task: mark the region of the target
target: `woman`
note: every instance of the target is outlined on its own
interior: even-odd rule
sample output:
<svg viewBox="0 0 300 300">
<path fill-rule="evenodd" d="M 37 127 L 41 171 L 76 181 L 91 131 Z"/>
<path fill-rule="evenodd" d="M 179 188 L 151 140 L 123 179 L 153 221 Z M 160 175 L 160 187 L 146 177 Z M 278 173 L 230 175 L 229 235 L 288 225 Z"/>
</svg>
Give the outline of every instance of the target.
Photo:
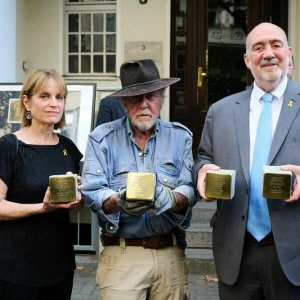
<svg viewBox="0 0 300 300">
<path fill-rule="evenodd" d="M 82 155 L 71 140 L 61 135 L 54 133 L 52 130 L 62 128 L 65 124 L 65 105 L 67 90 L 63 79 L 56 71 L 41 69 L 33 73 L 24 83 L 20 96 L 20 110 L 22 118 L 22 129 L 14 133 L 3 136 L 0 140 L 0 299 L 24 299 L 28 300 L 43 299 L 70 299 L 72 290 L 75 263 L 74 254 L 70 231 L 69 210 L 77 212 L 82 207 L 81 188 L 81 177 L 78 176 L 78 198 L 69 203 L 52 204 L 50 200 L 49 181 L 49 176 L 63 174 L 67 172 L 78 173 L 79 165 Z"/>
</svg>

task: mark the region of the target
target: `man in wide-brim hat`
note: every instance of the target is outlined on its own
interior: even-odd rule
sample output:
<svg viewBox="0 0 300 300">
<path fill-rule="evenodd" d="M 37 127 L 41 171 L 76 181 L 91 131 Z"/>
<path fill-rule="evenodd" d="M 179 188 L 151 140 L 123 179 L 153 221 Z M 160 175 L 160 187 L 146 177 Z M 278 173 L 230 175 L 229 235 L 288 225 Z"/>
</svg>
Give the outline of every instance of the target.
<svg viewBox="0 0 300 300">
<path fill-rule="evenodd" d="M 133 61 L 129 61 L 122 64 L 120 70 L 120 76 L 122 87 L 121 89 L 110 95 L 107 97 L 122 97 L 135 96 L 144 94 L 162 89 L 175 83 L 181 79 L 177 78 L 160 78 L 159 72 L 153 60 L 145 59 L 146 60 Z"/>
<path fill-rule="evenodd" d="M 192 208 L 196 202 L 191 173 L 193 163 L 192 148 L 192 133 L 182 124 L 163 121 L 159 117 L 163 102 L 163 95 L 166 87 L 178 81 L 178 78 L 161 78 L 155 63 L 150 59 L 126 62 L 121 65 L 120 72 L 122 88 L 109 96 L 119 97 L 128 115 L 115 121 L 98 126 L 89 136 L 83 170 L 83 183 L 87 206 L 97 215 L 102 232 L 101 239 L 104 249 L 100 255 L 96 279 L 99 285 L 101 300 L 128 299 L 145 299 L 162 300 L 169 299 L 180 300 L 189 298 L 186 261 L 184 253 L 185 245 L 185 230 L 189 226 Z M 154 174 L 153 199 L 145 199 L 143 191 L 148 189 L 149 182 L 141 180 L 135 183 L 136 199 L 127 199 L 126 194 L 127 188 L 134 189 L 127 185 L 127 176 L 129 172 Z"/>
</svg>

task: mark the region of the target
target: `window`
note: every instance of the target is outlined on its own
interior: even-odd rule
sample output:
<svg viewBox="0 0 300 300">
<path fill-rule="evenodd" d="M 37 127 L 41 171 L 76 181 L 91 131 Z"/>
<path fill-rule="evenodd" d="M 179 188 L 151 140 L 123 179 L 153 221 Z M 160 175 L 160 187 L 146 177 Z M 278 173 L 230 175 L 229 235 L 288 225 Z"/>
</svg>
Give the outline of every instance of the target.
<svg viewBox="0 0 300 300">
<path fill-rule="evenodd" d="M 65 5 L 66 21 L 66 54 L 65 56 L 66 60 L 65 67 L 66 65 L 65 75 L 80 75 L 81 77 L 87 75 L 116 75 L 116 4 L 117 0 L 113 1 L 103 0 L 67 0 Z"/>
</svg>

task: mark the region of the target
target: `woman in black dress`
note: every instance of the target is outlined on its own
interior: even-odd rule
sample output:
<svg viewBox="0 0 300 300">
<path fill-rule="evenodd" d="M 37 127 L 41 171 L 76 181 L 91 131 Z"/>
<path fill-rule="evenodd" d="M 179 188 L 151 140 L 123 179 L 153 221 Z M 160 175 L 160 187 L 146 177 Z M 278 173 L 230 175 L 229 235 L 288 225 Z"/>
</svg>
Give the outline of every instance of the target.
<svg viewBox="0 0 300 300">
<path fill-rule="evenodd" d="M 69 203 L 51 204 L 49 197 L 49 176 L 65 174 L 68 172 L 79 173 L 79 165 L 82 155 L 71 140 L 61 135 L 54 133 L 52 130 L 62 128 L 65 124 L 65 105 L 67 90 L 63 79 L 56 71 L 41 69 L 31 74 L 24 83 L 20 95 L 21 105 L 22 129 L 12 134 L 8 134 L 0 138 L 0 299 L 10 300 L 70 299 L 72 290 L 75 260 L 70 230 L 69 210 L 76 212 L 82 207 L 81 188 L 81 177 L 78 175 L 78 198 L 73 202 Z"/>
</svg>

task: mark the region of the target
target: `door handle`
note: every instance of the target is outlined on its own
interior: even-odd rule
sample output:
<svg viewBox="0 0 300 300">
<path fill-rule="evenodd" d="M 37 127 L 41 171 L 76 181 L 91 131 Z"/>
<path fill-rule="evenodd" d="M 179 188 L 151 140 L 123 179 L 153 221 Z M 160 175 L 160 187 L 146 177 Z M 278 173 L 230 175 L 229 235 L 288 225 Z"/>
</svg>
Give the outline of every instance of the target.
<svg viewBox="0 0 300 300">
<path fill-rule="evenodd" d="M 202 71 L 202 67 L 199 67 L 198 70 L 198 86 L 199 88 L 202 87 L 202 81 L 204 77 L 207 77 L 207 74 L 203 72 Z"/>
</svg>

